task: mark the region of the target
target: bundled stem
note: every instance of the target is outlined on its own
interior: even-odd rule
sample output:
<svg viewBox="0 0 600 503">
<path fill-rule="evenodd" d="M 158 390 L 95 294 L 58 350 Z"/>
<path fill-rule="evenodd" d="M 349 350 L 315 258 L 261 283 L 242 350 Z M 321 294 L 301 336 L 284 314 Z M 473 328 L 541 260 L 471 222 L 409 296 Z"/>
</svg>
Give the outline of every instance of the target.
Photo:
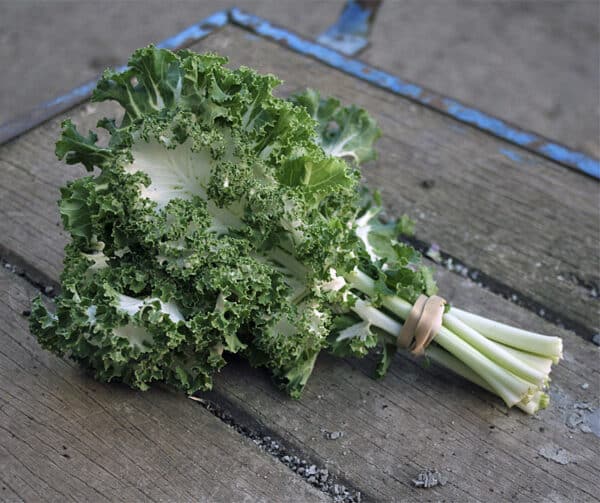
<svg viewBox="0 0 600 503">
<path fill-rule="evenodd" d="M 528 413 L 534 413 L 548 404 L 548 396 L 543 392 L 548 382 L 552 363 L 558 361 L 562 355 L 562 342 L 560 338 L 546 336 L 508 326 L 452 307 L 443 317 L 443 324 L 432 344 L 426 351 L 426 356 L 474 383 L 500 396 L 508 406 L 517 406 Z M 399 334 L 401 325 L 395 318 L 406 320 L 412 308 L 412 304 L 397 296 L 387 295 L 381 296 L 381 304 L 391 315 L 384 313 L 370 303 L 368 299 L 376 297 L 375 281 L 357 268 L 345 278 L 351 288 L 363 295 L 365 299 L 357 298 L 353 310 L 365 321 L 395 337 Z"/>
</svg>

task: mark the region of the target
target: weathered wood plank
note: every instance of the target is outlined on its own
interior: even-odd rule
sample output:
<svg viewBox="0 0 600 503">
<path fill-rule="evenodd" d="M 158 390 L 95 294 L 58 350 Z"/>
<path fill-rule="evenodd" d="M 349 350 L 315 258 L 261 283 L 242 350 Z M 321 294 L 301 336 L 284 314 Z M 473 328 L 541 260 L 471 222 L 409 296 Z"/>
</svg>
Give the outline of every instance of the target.
<svg viewBox="0 0 600 503">
<path fill-rule="evenodd" d="M 442 292 L 456 305 L 564 338 L 565 358 L 553 371 L 551 407 L 530 418 L 516 409 L 507 411 L 497 398 L 435 367 L 427 369 L 409 358 L 397 356 L 388 375 L 382 382 L 372 380 L 373 361 L 342 360 L 322 356 L 301 401 L 292 401 L 274 389 L 266 375 L 239 362 L 226 368 L 216 381 L 216 398 L 255 417 L 283 437 L 305 447 L 307 454 L 330 461 L 330 469 L 345 476 L 368 495 L 378 500 L 415 499 L 423 493 L 411 487 L 411 480 L 426 467 L 434 467 L 448 477 L 448 485 L 431 492 L 433 501 L 445 498 L 451 501 L 597 501 L 597 467 L 600 462 L 600 441 L 597 436 L 566 425 L 582 418 L 591 425 L 591 412 L 577 407 L 587 405 L 598 414 L 600 383 L 599 349 L 570 332 L 556 328 L 528 312 L 447 271 L 439 270 L 438 277 Z M 562 448 L 570 463 L 563 466 L 541 455 Z M 324 439 L 324 431 L 341 431 L 344 435 L 337 440 Z"/>
<path fill-rule="evenodd" d="M 326 497 L 209 413 L 177 393 L 156 389 L 148 393 L 137 393 L 120 386 L 103 385 L 84 375 L 77 367 L 42 350 L 29 333 L 26 319 L 21 314 L 36 291 L 21 278 L 0 268 L 0 469 L 2 490 L 0 496 L 1 501 L 256 501 L 327 501 Z"/>
</svg>

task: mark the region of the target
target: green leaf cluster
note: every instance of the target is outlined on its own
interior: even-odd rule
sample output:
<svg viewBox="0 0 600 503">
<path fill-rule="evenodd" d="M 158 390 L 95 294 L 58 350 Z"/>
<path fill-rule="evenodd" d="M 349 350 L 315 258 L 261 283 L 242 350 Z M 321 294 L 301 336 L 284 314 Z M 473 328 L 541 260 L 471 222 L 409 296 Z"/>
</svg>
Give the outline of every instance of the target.
<svg viewBox="0 0 600 503">
<path fill-rule="evenodd" d="M 395 239 L 397 230 L 408 223 L 382 225 L 377 216 L 382 206 L 377 195 L 368 194 L 360 185 L 360 163 L 375 158 L 373 143 L 380 133 L 371 116 L 355 106 L 345 108 L 335 99 L 323 99 L 313 90 L 286 100 L 272 95 L 280 80 L 244 67 L 230 71 L 223 57 L 186 51 L 173 52 L 149 47 L 135 51 L 125 72 L 106 71 L 93 94 L 93 101 L 117 100 L 123 110 L 122 118 L 103 118 L 97 125 L 108 133 L 108 143 L 101 144 L 96 133 L 81 134 L 71 120 L 65 121 L 55 154 L 69 164 L 82 164 L 89 174 L 70 182 L 61 190 L 60 215 L 71 240 L 66 249 L 61 293 L 52 312 L 37 298 L 32 311 L 31 330 L 45 348 L 78 361 L 103 381 L 120 381 L 144 390 L 154 382 L 167 382 L 189 392 L 210 389 L 214 373 L 226 363 L 228 353 L 239 353 L 254 365 L 266 367 L 289 395 L 299 397 L 320 352 L 325 349 L 340 355 L 363 355 L 380 344 L 384 349 L 383 373 L 391 356 L 389 341 L 352 313 L 352 298 L 342 278 L 359 266 L 376 276 L 382 292 L 392 291 L 410 298 L 433 289 L 431 277 L 419 264 L 418 253 Z"/>
</svg>

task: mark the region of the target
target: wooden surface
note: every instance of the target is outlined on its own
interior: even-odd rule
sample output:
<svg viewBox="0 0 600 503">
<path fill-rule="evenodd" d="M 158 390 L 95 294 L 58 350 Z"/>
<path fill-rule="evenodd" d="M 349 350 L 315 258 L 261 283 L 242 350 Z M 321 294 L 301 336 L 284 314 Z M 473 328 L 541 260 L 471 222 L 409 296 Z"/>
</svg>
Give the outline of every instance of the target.
<svg viewBox="0 0 600 503">
<path fill-rule="evenodd" d="M 456 304 L 523 327 L 565 337 L 565 359 L 553 372 L 551 408 L 531 419 L 517 410 L 506 411 L 497 398 L 435 369 L 424 369 L 407 358 L 397 357 L 387 378 L 377 383 L 368 377 L 372 362 L 321 358 L 303 400 L 292 402 L 277 391 L 263 374 L 235 361 L 216 378 L 216 390 L 208 397 L 227 409 L 242 422 L 248 418 L 286 443 L 292 450 L 314 460 L 361 491 L 369 500 L 526 501 L 592 501 L 596 500 L 600 443 L 595 433 L 584 433 L 572 420 L 574 413 L 591 422 L 598 415 L 599 373 L 598 347 L 491 293 L 460 276 L 440 269 L 438 275 L 442 293 Z M 277 73 L 288 81 L 282 92 L 312 86 L 370 109 L 386 134 L 380 143 L 381 158 L 365 172 L 370 184 L 384 188 L 384 196 L 394 212 L 406 211 L 417 220 L 418 237 L 439 243 L 442 249 L 537 301 L 583 323 L 590 331 L 598 326 L 597 302 L 582 284 L 598 283 L 597 183 L 443 117 L 230 27 L 204 41 L 196 50 L 214 49 L 231 57 L 234 65 L 241 63 Z M 89 484 L 108 485 L 105 494 L 131 495 L 131 499 L 144 499 L 140 487 L 163 499 L 186 498 L 195 490 L 198 498 L 223 500 L 248 496 L 273 500 L 316 498 L 301 480 L 240 437 L 179 394 L 162 391 L 138 393 L 90 382 L 80 371 L 38 349 L 19 314 L 33 293 L 14 275 L 1 283 L 7 299 L 18 298 L 0 313 L 2 335 L 1 358 L 3 413 L 0 471 L 10 498 L 36 499 L 25 491 L 51 491 L 33 475 L 47 465 L 46 481 L 66 481 L 72 495 L 91 495 Z M 58 189 L 66 180 L 83 174 L 83 167 L 59 164 L 53 153 L 60 117 L 0 149 L 0 257 L 23 266 L 28 277 L 46 284 L 57 284 L 66 237 L 60 228 L 57 207 Z M 92 127 L 100 116 L 113 114 L 114 106 L 85 105 L 67 114 L 84 127 Z M 447 485 L 427 490 L 416 490 L 411 481 L 425 468 L 436 468 L 448 477 Z M 64 436 L 77 444 L 80 473 L 72 470 L 60 451 Z M 272 468 L 270 481 L 255 487 L 247 472 Z M 569 462 L 564 465 L 543 456 L 559 448 Z M 132 468 L 127 463 L 129 448 L 139 464 Z M 421 181 L 435 179 L 433 189 L 423 189 Z M 335 440 L 325 437 L 334 430 L 344 434 Z M 234 471 L 238 486 L 225 483 Z M 7 456 L 7 444 L 17 455 Z"/>
</svg>

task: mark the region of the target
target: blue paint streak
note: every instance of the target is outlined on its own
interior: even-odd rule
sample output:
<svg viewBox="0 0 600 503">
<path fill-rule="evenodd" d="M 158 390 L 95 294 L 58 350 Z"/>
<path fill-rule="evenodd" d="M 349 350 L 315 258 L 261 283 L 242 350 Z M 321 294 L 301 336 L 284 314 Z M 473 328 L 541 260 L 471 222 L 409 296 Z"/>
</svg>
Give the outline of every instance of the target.
<svg viewBox="0 0 600 503">
<path fill-rule="evenodd" d="M 177 34 L 161 41 L 155 47 L 173 50 L 187 44 L 204 38 L 217 28 L 224 26 L 228 23 L 228 15 L 226 11 L 219 11 L 197 23 L 187 28 Z M 97 80 L 93 80 L 81 85 L 65 94 L 42 104 L 41 108 L 49 108 L 57 106 L 72 99 L 77 98 L 84 99 L 90 95 L 97 84 Z M 128 68 L 125 64 L 116 68 L 115 71 L 122 72 Z"/>
<path fill-rule="evenodd" d="M 244 12 L 234 7 L 229 13 L 233 22 L 254 31 L 260 35 L 284 43 L 292 50 L 319 60 L 337 69 L 400 95 L 414 100 L 427 106 L 432 100 L 432 93 L 415 84 L 404 81 L 400 78 L 377 69 L 359 61 L 346 57 L 338 52 L 313 42 L 303 39 L 297 35 L 286 30 L 272 25 L 262 18 Z M 555 161 L 575 168 L 600 180 L 600 162 L 585 154 L 554 143 L 548 143 L 537 135 L 513 127 L 501 120 L 451 99 L 439 96 L 442 106 L 434 109 L 443 111 L 461 122 L 472 125 L 510 142 L 540 153 Z"/>
<path fill-rule="evenodd" d="M 524 147 L 540 139 L 536 135 L 518 130 L 511 127 L 503 121 L 499 119 L 484 113 L 476 109 L 465 106 L 453 100 L 448 99 L 444 99 L 443 103 L 448 113 L 464 122 L 471 124 Z"/>
<path fill-rule="evenodd" d="M 567 164 L 576 165 L 579 169 L 596 178 L 600 179 L 600 161 L 592 158 L 580 152 L 573 151 L 561 145 L 554 143 L 546 143 L 540 147 L 539 150 L 549 157 L 563 163 Z"/>
<path fill-rule="evenodd" d="M 225 26 L 228 22 L 227 11 L 219 11 L 202 20 L 198 23 L 187 28 L 177 34 L 158 43 L 156 46 L 160 48 L 171 49 L 176 49 L 190 42 L 202 39 L 214 31 L 215 28 L 219 28 Z"/>
<path fill-rule="evenodd" d="M 427 106 L 433 99 L 433 93 L 427 92 L 421 87 L 353 59 L 347 58 L 338 52 L 318 44 L 306 40 L 286 30 L 272 25 L 264 19 L 233 8 L 229 13 L 233 22 L 244 27 L 250 28 L 260 35 L 284 43 L 292 50 L 310 56 L 344 72 Z M 465 123 L 470 124 L 520 146 L 536 151 L 555 161 L 574 168 L 600 180 L 600 161 L 589 156 L 553 142 L 548 142 L 536 135 L 512 127 L 501 120 L 448 98 L 439 97 L 444 107 L 434 107 Z M 205 37 L 215 29 L 224 26 L 229 22 L 227 12 L 221 10 L 176 35 L 160 42 L 157 47 L 173 49 Z M 67 93 L 41 105 L 41 109 L 57 107 L 74 99 L 82 100 L 91 94 L 96 84 L 95 79 L 78 87 Z M 500 149 L 503 154 L 515 161 L 518 154 L 507 149 Z M 116 71 L 123 71 L 128 67 L 120 66 Z"/>
<path fill-rule="evenodd" d="M 417 99 L 424 89 L 417 85 L 405 82 L 398 78 L 387 73 L 369 66 L 357 60 L 350 59 L 333 50 L 306 40 L 284 29 L 273 26 L 267 21 L 253 15 L 245 13 L 235 7 L 230 12 L 232 19 L 240 25 L 250 27 L 260 35 L 271 38 L 277 41 L 285 42 L 288 47 L 297 52 L 314 57 L 334 67 L 339 68 L 350 74 L 380 86 L 391 90 L 399 94 Z"/>
<path fill-rule="evenodd" d="M 368 22 L 372 12 L 372 9 L 362 7 L 354 0 L 349 0 L 345 8 L 337 22 L 326 31 L 336 31 L 340 33 L 357 34 L 366 35 L 368 32 L 369 26 Z"/>
<path fill-rule="evenodd" d="M 499 152 L 511 160 L 519 163 L 523 161 L 523 158 L 516 152 L 512 150 L 505 148 L 501 148 L 500 147 Z"/>
<path fill-rule="evenodd" d="M 50 101 L 43 103 L 40 107 L 47 108 L 53 107 L 60 104 L 73 98 L 84 98 L 89 95 L 96 86 L 97 80 L 93 80 L 82 85 L 70 91 L 64 95 L 62 95 Z"/>
</svg>

